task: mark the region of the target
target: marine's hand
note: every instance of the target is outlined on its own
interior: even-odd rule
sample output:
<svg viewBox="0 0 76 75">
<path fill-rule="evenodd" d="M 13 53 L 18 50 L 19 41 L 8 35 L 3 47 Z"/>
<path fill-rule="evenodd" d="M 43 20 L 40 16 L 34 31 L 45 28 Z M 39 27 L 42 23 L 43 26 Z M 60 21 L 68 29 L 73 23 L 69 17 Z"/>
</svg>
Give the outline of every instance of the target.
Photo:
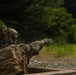
<svg viewBox="0 0 76 75">
<path fill-rule="evenodd" d="M 46 44 L 53 44 L 53 40 L 51 39 L 43 39 L 45 45 Z"/>
</svg>

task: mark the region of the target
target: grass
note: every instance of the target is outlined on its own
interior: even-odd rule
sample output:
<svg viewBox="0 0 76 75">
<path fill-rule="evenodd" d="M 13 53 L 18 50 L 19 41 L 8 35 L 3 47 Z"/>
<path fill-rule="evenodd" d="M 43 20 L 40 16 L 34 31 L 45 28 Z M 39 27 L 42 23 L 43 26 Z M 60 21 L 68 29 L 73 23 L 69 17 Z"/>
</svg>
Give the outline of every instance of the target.
<svg viewBox="0 0 76 75">
<path fill-rule="evenodd" d="M 76 57 L 76 45 L 74 44 L 68 44 L 64 45 L 56 45 L 44 46 L 44 48 L 40 51 L 40 55 L 44 55 L 47 56 L 48 55 L 52 57 L 70 57 L 68 56 L 72 57 Z"/>
</svg>

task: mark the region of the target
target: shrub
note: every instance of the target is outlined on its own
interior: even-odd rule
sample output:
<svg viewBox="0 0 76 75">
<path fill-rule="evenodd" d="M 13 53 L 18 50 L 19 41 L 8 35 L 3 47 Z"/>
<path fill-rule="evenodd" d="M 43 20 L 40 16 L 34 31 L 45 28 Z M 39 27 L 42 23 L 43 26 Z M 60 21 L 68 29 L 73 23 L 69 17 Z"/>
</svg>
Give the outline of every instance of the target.
<svg viewBox="0 0 76 75">
<path fill-rule="evenodd" d="M 75 24 L 71 26 L 68 38 L 69 40 L 69 42 L 74 43 L 76 43 L 76 24 Z"/>
</svg>

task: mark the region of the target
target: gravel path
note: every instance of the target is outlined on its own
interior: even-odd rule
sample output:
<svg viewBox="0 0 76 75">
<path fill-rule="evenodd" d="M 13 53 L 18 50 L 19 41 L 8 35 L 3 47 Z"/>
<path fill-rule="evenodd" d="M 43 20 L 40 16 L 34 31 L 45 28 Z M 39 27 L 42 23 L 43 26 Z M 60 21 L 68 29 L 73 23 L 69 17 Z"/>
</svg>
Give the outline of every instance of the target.
<svg viewBox="0 0 76 75">
<path fill-rule="evenodd" d="M 69 58 L 71 57 L 65 58 L 48 58 L 50 59 L 47 58 L 43 60 L 43 59 L 38 56 L 34 56 L 36 57 L 31 58 L 29 65 L 31 66 L 40 67 L 53 68 L 63 69 L 70 70 L 76 70 L 76 58 Z"/>
</svg>

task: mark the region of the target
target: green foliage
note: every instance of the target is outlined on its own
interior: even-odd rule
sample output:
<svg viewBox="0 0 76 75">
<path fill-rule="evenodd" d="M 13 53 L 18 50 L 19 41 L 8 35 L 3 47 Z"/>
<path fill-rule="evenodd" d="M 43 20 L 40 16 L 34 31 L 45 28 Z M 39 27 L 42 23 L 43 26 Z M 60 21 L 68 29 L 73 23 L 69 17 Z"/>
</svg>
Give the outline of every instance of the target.
<svg viewBox="0 0 76 75">
<path fill-rule="evenodd" d="M 55 8 L 62 6 L 64 4 L 63 1 L 64 0 L 50 0 L 52 1 L 48 0 L 49 1 L 45 0 L 40 0 L 40 1 L 42 5 L 42 6 L 47 7 L 57 7 Z"/>
<path fill-rule="evenodd" d="M 56 45 L 46 46 L 44 47 L 40 53 L 40 54 L 44 54 L 45 53 L 50 56 L 53 57 L 51 56 L 56 57 L 63 57 L 67 56 L 70 57 L 68 56 L 75 57 L 76 57 L 76 45 L 74 44 L 70 44 L 60 45 L 54 44 Z"/>
<path fill-rule="evenodd" d="M 71 14 L 68 14 L 64 8 L 52 8 L 48 10 L 48 16 L 49 20 L 48 18 L 49 21 L 46 22 L 50 22 L 48 24 L 49 26 L 47 27 L 56 26 L 58 28 L 59 26 L 59 30 L 61 28 L 64 28 L 64 26 L 67 27 L 69 27 L 66 25 L 70 24 L 70 26 L 73 22 L 73 19 Z M 47 10 L 47 9 L 46 8 L 46 10 Z"/>
<path fill-rule="evenodd" d="M 70 42 L 73 43 L 73 42 L 76 43 L 76 24 L 72 25 L 70 29 L 69 36 L 68 37 Z"/>
<path fill-rule="evenodd" d="M 47 8 L 46 10 L 48 10 L 49 14 L 50 15 L 46 17 L 48 17 L 47 23 L 46 21 L 47 24 L 46 25 L 47 30 L 44 31 L 47 31 L 47 34 L 52 37 L 53 37 L 56 42 L 59 43 L 59 42 L 64 44 L 65 43 L 67 42 L 67 38 L 70 30 L 71 25 L 74 24 L 74 17 L 73 19 L 72 14 L 68 14 L 64 8 L 50 8 L 52 9 Z"/>
<path fill-rule="evenodd" d="M 3 21 L 0 20 L 0 26 L 5 27 L 6 27 L 6 26 Z"/>
<path fill-rule="evenodd" d="M 66 36 L 61 36 L 61 35 L 54 38 L 54 43 L 61 45 L 60 44 L 62 45 L 67 43 L 67 34 L 65 33 L 64 35 Z"/>
<path fill-rule="evenodd" d="M 58 44 L 59 42 L 64 44 L 65 43 L 68 41 L 71 41 L 66 39 L 70 38 L 68 39 L 72 38 L 73 41 L 74 39 L 73 43 L 75 41 L 75 35 L 71 33 L 72 25 L 75 25 L 76 23 L 74 20 L 74 17 L 73 19 L 72 14 L 68 14 L 65 8 L 63 7 L 64 3 L 66 3 L 69 1 L 65 2 L 65 0 L 47 0 L 49 1 L 45 0 L 31 0 L 33 1 L 29 0 L 0 0 L 0 19 L 2 19 L 5 23 L 6 24 L 11 27 L 15 28 L 19 33 L 20 36 L 18 37 L 25 37 L 23 38 L 27 40 L 25 41 L 30 40 L 34 40 L 34 37 L 37 37 L 37 39 L 48 37 L 50 37 L 54 39 Z M 74 37 L 70 37 L 72 34 Z"/>
</svg>

